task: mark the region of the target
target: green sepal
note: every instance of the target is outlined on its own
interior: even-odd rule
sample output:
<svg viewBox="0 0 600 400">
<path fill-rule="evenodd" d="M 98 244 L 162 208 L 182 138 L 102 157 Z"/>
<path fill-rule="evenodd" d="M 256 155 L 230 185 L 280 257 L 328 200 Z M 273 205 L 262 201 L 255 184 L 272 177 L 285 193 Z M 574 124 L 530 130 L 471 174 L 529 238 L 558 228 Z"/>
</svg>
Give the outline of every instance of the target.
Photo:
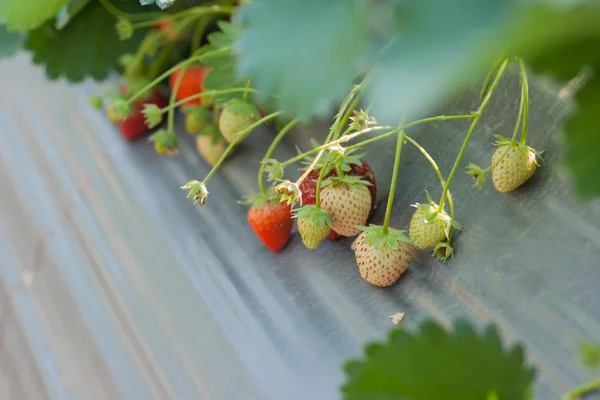
<svg viewBox="0 0 600 400">
<path fill-rule="evenodd" d="M 272 159 L 263 160 L 262 163 L 266 165 L 264 171 L 268 174 L 266 178 L 270 181 L 280 180 L 284 175 L 284 168 L 281 162 L 275 159 L 271 158 Z"/>
<path fill-rule="evenodd" d="M 129 102 L 123 99 L 122 96 L 115 96 L 111 103 L 111 108 L 112 108 L 117 119 L 122 121 L 126 119 L 132 112 L 132 108 Z"/>
<path fill-rule="evenodd" d="M 466 173 L 469 175 L 473 176 L 475 183 L 474 181 L 474 186 L 481 188 L 484 183 L 486 178 L 486 174 L 485 170 L 481 167 L 473 163 L 469 163 L 466 168 L 467 169 Z"/>
<path fill-rule="evenodd" d="M 280 198 L 274 187 L 271 187 L 266 190 L 265 194 L 261 192 L 251 196 L 244 196 L 244 200 L 238 201 L 239 204 L 246 205 L 250 205 L 254 207 L 258 207 L 267 202 L 272 201 L 279 200 Z"/>
<path fill-rule="evenodd" d="M 436 256 L 437 260 L 444 261 L 448 259 L 448 258 L 452 258 L 454 254 L 454 251 L 450 244 L 446 242 L 439 242 L 435 247 L 433 252 L 432 255 Z"/>
<path fill-rule="evenodd" d="M 351 185 L 355 185 L 359 184 L 367 186 L 371 186 L 371 183 L 363 179 L 359 176 L 352 176 L 346 175 L 342 177 L 334 176 L 329 178 L 322 182 L 322 187 L 325 187 L 329 185 L 340 183 L 345 183 Z"/>
<path fill-rule="evenodd" d="M 260 114 L 257 108 L 252 104 L 243 100 L 239 99 L 234 99 L 226 103 L 225 108 L 227 111 L 235 115 L 242 116 L 249 119 L 253 119 L 257 120 L 260 119 Z"/>
<path fill-rule="evenodd" d="M 221 133 L 219 129 L 216 125 L 211 124 L 203 128 L 197 135 L 208 136 L 211 138 L 211 145 L 215 145 L 222 141 L 226 141 L 225 140 Z"/>
<path fill-rule="evenodd" d="M 188 190 L 187 198 L 192 198 L 194 202 L 196 202 L 201 206 L 205 204 L 207 197 L 209 193 L 207 190 L 206 185 L 202 182 L 195 180 L 193 180 L 180 187 L 183 190 Z"/>
<path fill-rule="evenodd" d="M 159 125 L 162 121 L 163 112 L 160 107 L 159 108 L 156 104 L 148 104 L 144 104 L 142 111 L 142 113 L 144 116 L 144 120 L 147 127 L 151 129 Z"/>
<path fill-rule="evenodd" d="M 397 249 L 400 243 L 412 244 L 410 240 L 404 233 L 407 231 L 389 228 L 387 233 L 384 232 L 384 227 L 379 225 L 374 225 L 372 224 L 368 226 L 357 226 L 356 228 L 366 233 L 364 240 L 365 243 L 371 244 L 376 248 L 380 248 L 385 245 L 393 249 Z"/>
<path fill-rule="evenodd" d="M 324 226 L 326 225 L 332 228 L 333 218 L 330 213 L 326 210 L 322 208 L 315 205 L 306 205 L 296 210 L 293 217 L 298 219 L 309 220 L 314 224 L 318 224 L 320 226 Z"/>
<path fill-rule="evenodd" d="M 158 154 L 162 154 L 173 155 L 178 154 L 178 146 L 179 144 L 178 139 L 174 132 L 169 130 L 164 129 L 160 129 L 157 131 L 148 138 L 154 143 L 155 150 Z"/>
<path fill-rule="evenodd" d="M 274 188 L 281 197 L 280 202 L 286 202 L 293 207 L 296 203 L 300 202 L 301 204 L 302 196 L 300 190 L 297 184 L 288 180 L 283 180 L 277 179 L 280 183 Z"/>
</svg>

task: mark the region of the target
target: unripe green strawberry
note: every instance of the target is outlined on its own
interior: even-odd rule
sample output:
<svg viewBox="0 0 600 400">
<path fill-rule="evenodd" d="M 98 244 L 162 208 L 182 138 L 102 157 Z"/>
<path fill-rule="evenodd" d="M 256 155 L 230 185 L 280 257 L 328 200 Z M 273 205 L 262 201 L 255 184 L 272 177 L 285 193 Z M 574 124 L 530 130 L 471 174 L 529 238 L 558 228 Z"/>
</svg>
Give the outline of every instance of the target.
<svg viewBox="0 0 600 400">
<path fill-rule="evenodd" d="M 221 157 L 228 147 L 226 142 L 221 138 L 216 140 L 212 135 L 199 134 L 196 138 L 196 148 L 199 154 L 210 166 L 214 166 Z M 204 129 L 210 129 L 210 127 Z M 214 129 L 218 129 L 215 126 Z"/>
<path fill-rule="evenodd" d="M 312 249 L 316 248 L 326 237 L 331 229 L 332 221 L 333 220 L 330 214 L 325 210 L 315 205 L 307 205 L 297 210 L 295 217 L 297 218 L 298 228 L 300 234 L 303 242 L 307 248 Z"/>
<path fill-rule="evenodd" d="M 491 159 L 492 171 L 492 180 L 495 187 L 498 191 L 503 193 L 513 191 L 526 182 L 534 173 L 537 165 L 536 160 L 538 153 L 530 147 L 511 140 L 500 137 L 500 141 L 495 144 L 499 147 L 494 152 Z"/>
<path fill-rule="evenodd" d="M 185 121 L 186 131 L 191 134 L 197 134 L 201 131 L 211 123 L 212 115 L 210 111 L 205 108 L 201 107 L 190 107 L 185 110 Z"/>
<path fill-rule="evenodd" d="M 413 245 L 418 249 L 426 249 L 434 246 L 445 239 L 446 237 L 444 222 L 437 217 L 428 223 L 427 216 L 437 211 L 437 205 L 427 204 L 416 204 L 416 209 L 410 221 L 409 236 Z"/>
<path fill-rule="evenodd" d="M 258 120 L 259 115 L 257 110 L 252 104 L 239 100 L 233 100 L 224 107 L 219 118 L 219 129 L 228 142 L 232 142 L 237 135 Z"/>
<path fill-rule="evenodd" d="M 358 237 L 353 244 L 357 263 L 361 277 L 375 286 L 384 287 L 389 287 L 396 283 L 399 278 L 406 270 L 413 257 L 412 250 L 409 239 L 405 236 L 403 231 L 388 228 L 388 232 L 384 233 L 382 226 L 372 225 L 368 227 L 361 227 L 362 232 Z"/>
<path fill-rule="evenodd" d="M 321 191 L 321 207 L 330 213 L 333 219 L 332 224 L 332 229 L 339 234 L 348 237 L 357 235 L 361 232 L 357 227 L 365 224 L 369 215 L 371 204 L 371 196 L 367 186 L 368 182 L 364 181 L 359 177 L 346 176 L 342 178 L 333 177 L 324 182 L 324 186 Z"/>
</svg>

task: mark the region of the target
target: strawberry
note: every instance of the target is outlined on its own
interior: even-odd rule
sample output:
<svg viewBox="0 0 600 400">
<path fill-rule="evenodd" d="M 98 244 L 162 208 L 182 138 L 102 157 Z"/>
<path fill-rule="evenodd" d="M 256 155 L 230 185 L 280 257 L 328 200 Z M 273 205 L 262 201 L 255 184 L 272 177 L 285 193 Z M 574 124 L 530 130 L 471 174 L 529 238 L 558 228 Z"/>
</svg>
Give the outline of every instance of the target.
<svg viewBox="0 0 600 400">
<path fill-rule="evenodd" d="M 214 166 L 226 150 L 228 146 L 221 134 L 216 126 L 211 125 L 206 127 L 197 135 L 196 142 L 196 148 L 199 154 L 210 166 Z"/>
<path fill-rule="evenodd" d="M 415 248 L 420 249 L 425 249 L 433 247 L 439 243 L 444 241 L 449 237 L 452 226 L 461 231 L 462 227 L 457 221 L 452 219 L 444 210 L 440 210 L 438 205 L 432 201 L 431 197 L 427 191 L 428 204 L 421 204 L 417 203 L 412 206 L 417 208 L 411 219 L 409 230 L 409 236 L 411 241 Z"/>
<path fill-rule="evenodd" d="M 491 159 L 493 184 L 498 191 L 503 193 L 513 191 L 526 182 L 534 174 L 537 164 L 536 158 L 539 154 L 536 150 L 524 144 L 496 135 L 499 140 L 496 144 L 498 147 L 494 152 Z"/>
<path fill-rule="evenodd" d="M 299 208 L 294 216 L 297 218 L 298 229 L 303 242 L 307 248 L 312 249 L 316 248 L 325 238 L 331 229 L 332 219 L 331 215 L 325 210 L 315 205 L 309 205 Z"/>
<path fill-rule="evenodd" d="M 246 129 L 256 121 L 258 120 L 259 114 L 255 107 L 252 104 L 236 99 L 228 103 L 222 110 L 219 120 L 219 128 L 225 138 L 228 142 L 232 142 L 238 133 Z"/>
<path fill-rule="evenodd" d="M 247 214 L 247 220 L 253 230 L 257 236 L 267 248 L 273 252 L 279 252 L 284 248 L 290 239 L 293 223 L 291 212 L 291 206 L 286 203 L 280 203 L 275 192 L 270 192 L 266 195 L 260 195 L 256 196 L 251 200 L 253 204 Z"/>
<path fill-rule="evenodd" d="M 184 70 L 179 87 L 176 94 L 176 99 L 180 101 L 190 96 L 201 93 L 203 90 L 203 82 L 205 77 L 208 73 L 209 69 L 205 67 L 196 65 L 187 67 L 188 68 Z M 178 78 L 182 71 L 183 70 L 177 70 L 171 74 L 169 78 L 169 86 L 172 91 L 174 88 Z M 197 98 L 186 101 L 182 106 L 183 107 L 197 105 L 201 105 L 204 103 L 202 98 Z"/>
<path fill-rule="evenodd" d="M 324 186 L 321 192 L 321 204 L 322 208 L 329 212 L 333 219 L 332 224 L 332 229 L 344 236 L 355 236 L 361 232 L 357 227 L 365 224 L 367 220 L 369 213 L 371 201 L 370 193 L 367 187 L 369 183 L 358 177 L 345 176 L 328 178 L 323 184 Z"/>
<path fill-rule="evenodd" d="M 122 120 L 119 124 L 121 135 L 128 140 L 134 140 L 144 136 L 149 130 L 145 123 L 145 118 L 142 112 L 145 104 L 153 104 L 161 108 L 166 107 L 168 103 L 168 99 L 158 91 L 153 91 L 145 98 L 134 104 L 132 111 L 126 119 Z M 110 107 L 107 111 L 110 119 Z"/>
<path fill-rule="evenodd" d="M 412 259 L 412 248 L 410 244 L 410 240 L 405 236 L 403 231 L 390 228 L 385 233 L 383 226 L 372 225 L 368 227 L 360 226 L 362 232 L 353 244 L 357 263 L 361 277 L 375 286 L 384 287 L 388 287 L 394 285 L 407 268 Z"/>
<path fill-rule="evenodd" d="M 203 107 L 187 107 L 185 115 L 185 121 L 186 131 L 191 134 L 198 134 L 205 128 L 209 125 L 212 119 L 212 113 L 207 109 Z"/>
<path fill-rule="evenodd" d="M 375 209 L 377 189 L 375 177 L 368 163 L 361 159 L 365 154 L 358 155 L 352 154 L 352 150 L 345 152 L 342 158 L 338 160 L 340 168 L 346 175 L 362 177 L 371 184 L 368 187 L 371 197 L 371 205 L 369 215 L 373 213 Z M 302 205 L 315 204 L 316 188 L 316 183 L 321 170 L 320 166 L 312 170 L 299 186 L 302 196 Z M 326 173 L 324 179 L 338 176 L 335 166 L 330 164 L 330 171 Z M 343 237 L 331 229 L 327 237 L 330 240 L 337 240 Z M 307 159 L 306 163 L 309 163 L 313 160 Z"/>
</svg>

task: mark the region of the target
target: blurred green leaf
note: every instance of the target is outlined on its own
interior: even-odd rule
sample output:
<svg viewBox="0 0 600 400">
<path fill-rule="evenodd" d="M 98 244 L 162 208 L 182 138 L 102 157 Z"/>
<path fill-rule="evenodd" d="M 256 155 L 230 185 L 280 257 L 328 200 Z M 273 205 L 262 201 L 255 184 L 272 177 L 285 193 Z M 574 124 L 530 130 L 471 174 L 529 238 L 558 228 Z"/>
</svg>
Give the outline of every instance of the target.
<svg viewBox="0 0 600 400">
<path fill-rule="evenodd" d="M 144 32 L 137 31 L 133 38 L 126 41 L 122 41 L 118 39 L 114 26 L 115 19 L 98 3 L 92 3 L 85 7 L 71 23 L 61 30 L 56 30 L 53 25 L 49 23 L 31 32 L 24 46 L 33 53 L 33 63 L 44 65 L 48 78 L 53 79 L 65 77 L 72 82 L 77 82 L 89 77 L 99 80 L 106 78 L 110 71 L 114 69 L 120 56 L 126 53 L 136 51 Z"/>
<path fill-rule="evenodd" d="M 253 85 L 263 93 L 276 93 L 279 97 L 277 103 L 279 109 L 294 111 L 303 119 L 315 115 L 323 115 L 330 111 L 331 103 L 342 99 L 347 93 L 366 50 L 368 22 L 368 0 L 339 0 L 317 1 L 295 0 L 255 0 L 241 8 L 238 15 L 243 28 L 236 43 L 236 48 L 239 53 L 239 70 L 245 76 L 253 78 Z"/>
<path fill-rule="evenodd" d="M 591 341 L 584 341 L 579 344 L 579 348 L 580 356 L 582 361 L 585 366 L 592 369 L 600 366 L 600 346 L 597 342 Z"/>
<path fill-rule="evenodd" d="M 40 26 L 49 19 L 53 18 L 56 14 L 69 0 L 0 0 L 0 22 L 5 23 L 8 31 L 17 31 L 23 33 Z"/>
<path fill-rule="evenodd" d="M 18 33 L 10 32 L 12 33 L 7 32 L 4 25 L 0 25 L 0 58 L 1 58 L 13 55 L 21 46 L 24 40 L 24 36 Z"/>
<path fill-rule="evenodd" d="M 583 198 L 600 195 L 600 180 L 598 176 L 600 169 L 600 126 L 597 119 L 600 114 L 600 75 L 595 75 L 576 95 L 577 107 L 575 114 L 571 116 L 565 125 L 565 139 L 566 145 L 565 162 L 571 173 L 573 179 L 576 192 Z"/>
<path fill-rule="evenodd" d="M 533 369 L 525 365 L 523 351 L 520 345 L 509 350 L 504 349 L 495 327 L 489 326 L 482 335 L 477 333 L 472 325 L 465 321 L 457 321 L 453 332 L 445 331 L 439 324 L 429 321 L 422 324 L 415 333 L 396 328 L 392 330 L 386 342 L 367 345 L 363 359 L 348 362 L 345 366 L 347 381 L 342 389 L 345 400 L 438 400 L 443 399 L 478 400 L 494 398 L 501 400 L 522 400 L 527 398 L 535 373 Z"/>
</svg>

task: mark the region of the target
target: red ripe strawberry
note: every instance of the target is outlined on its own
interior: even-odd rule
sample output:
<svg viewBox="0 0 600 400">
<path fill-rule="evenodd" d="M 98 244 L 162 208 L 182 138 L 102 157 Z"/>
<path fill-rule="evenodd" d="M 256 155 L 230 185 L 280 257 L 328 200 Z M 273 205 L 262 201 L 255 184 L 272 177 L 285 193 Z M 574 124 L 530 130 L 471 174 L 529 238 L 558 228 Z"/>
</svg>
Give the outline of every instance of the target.
<svg viewBox="0 0 600 400">
<path fill-rule="evenodd" d="M 347 153 L 342 160 L 342 166 L 345 166 L 345 174 L 351 176 L 363 177 L 363 179 L 370 183 L 368 187 L 371 197 L 371 205 L 369 215 L 373 213 L 375 208 L 376 202 L 377 189 L 375 177 L 370 167 L 367 162 L 361 159 L 363 155 L 352 155 Z M 316 184 L 320 172 L 320 168 L 311 171 L 305 179 L 300 183 L 299 188 L 302 194 L 302 204 L 306 205 L 315 204 L 316 188 Z M 330 240 L 337 240 L 345 236 L 337 233 L 332 229 L 326 237 Z M 328 172 L 324 178 L 337 177 L 337 172 L 336 168 L 332 168 L 330 172 Z"/>
<path fill-rule="evenodd" d="M 496 144 L 498 147 L 493 154 L 491 161 L 492 169 L 492 178 L 494 186 L 498 191 L 503 193 L 513 191 L 523 184 L 534 174 L 537 164 L 537 160 L 538 152 L 526 145 L 518 142 L 507 139 L 498 135 L 499 140 Z"/>
<path fill-rule="evenodd" d="M 343 178 L 333 177 L 324 182 L 325 186 L 321 192 L 321 207 L 329 213 L 333 219 L 331 226 L 338 233 L 345 236 L 355 236 L 361 232 L 357 227 L 365 224 L 369 214 L 371 199 L 369 191 L 363 180 L 358 177 L 344 176 Z"/>
<path fill-rule="evenodd" d="M 372 225 L 368 227 L 361 227 L 362 232 L 353 244 L 356 259 L 360 274 L 366 280 L 375 286 L 384 287 L 388 287 L 394 285 L 407 268 L 412 259 L 412 247 L 409 239 L 405 236 L 403 231 L 388 228 L 388 232 L 384 233 L 382 226 Z"/>
<path fill-rule="evenodd" d="M 259 196 L 254 198 L 253 203 L 247 214 L 247 220 L 253 230 L 257 236 L 267 248 L 273 252 L 279 252 L 284 248 L 290 239 L 293 223 L 290 204 L 284 203 L 280 203 L 276 197 L 270 194 L 266 196 Z"/>
<path fill-rule="evenodd" d="M 145 98 L 134 105 L 132 113 L 124 120 L 119 123 L 120 132 L 123 137 L 128 140 L 134 140 L 144 136 L 149 130 L 145 122 L 145 118 L 142 112 L 145 104 L 153 104 L 161 108 L 166 107 L 168 103 L 168 99 L 158 91 L 153 91 Z"/>
<path fill-rule="evenodd" d="M 208 73 L 209 69 L 205 67 L 195 65 L 187 67 L 182 78 L 175 98 L 180 101 L 190 96 L 201 93 L 203 90 L 203 82 L 205 77 Z M 174 87 L 181 72 L 181 70 L 177 70 L 170 75 L 169 80 L 169 86 L 172 91 Z M 181 106 L 183 107 L 195 105 L 203 105 L 203 98 L 198 98 L 196 99 L 188 100 Z"/>
</svg>

